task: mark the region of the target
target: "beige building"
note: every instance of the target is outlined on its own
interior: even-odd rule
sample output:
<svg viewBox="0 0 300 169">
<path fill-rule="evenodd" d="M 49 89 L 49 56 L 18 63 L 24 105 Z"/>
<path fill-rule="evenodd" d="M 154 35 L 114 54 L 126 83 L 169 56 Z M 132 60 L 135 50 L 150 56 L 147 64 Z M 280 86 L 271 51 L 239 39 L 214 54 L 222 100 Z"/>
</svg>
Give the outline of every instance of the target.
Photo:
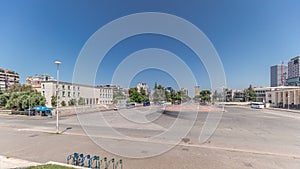
<svg viewBox="0 0 300 169">
<path fill-rule="evenodd" d="M 86 85 L 69 83 L 67 82 L 59 82 L 58 88 L 59 88 L 58 96 L 59 96 L 58 102 L 60 107 L 62 102 L 64 102 L 67 107 L 70 103 L 70 100 L 75 100 L 77 105 L 79 104 L 79 100 L 84 103 L 83 104 L 87 105 L 108 104 L 112 104 L 113 96 L 113 89 L 109 87 L 103 87 L 105 86 L 98 87 Z M 42 81 L 41 84 L 41 94 L 45 97 L 46 101 L 46 106 L 51 107 L 52 107 L 51 102 L 52 96 L 56 96 L 56 81 Z"/>
<path fill-rule="evenodd" d="M 194 96 L 196 96 L 200 94 L 200 86 L 195 86 L 194 89 Z"/>
<path fill-rule="evenodd" d="M 34 89 L 39 92 L 41 92 L 41 83 L 44 81 L 55 81 L 55 79 L 49 75 L 45 74 L 43 75 L 38 75 L 30 76 L 26 78 L 26 85 L 31 85 L 33 89 Z"/>
<path fill-rule="evenodd" d="M 300 107 L 300 87 L 298 86 L 282 86 L 280 87 L 272 88 L 270 91 L 266 92 L 266 101 L 268 104 L 269 102 L 271 107 L 284 108 L 299 109 Z"/>
<path fill-rule="evenodd" d="M 5 90 L 10 86 L 14 84 L 18 84 L 20 81 L 19 74 L 13 71 L 9 70 L 5 70 L 0 68 L 0 88 L 1 90 Z"/>
</svg>

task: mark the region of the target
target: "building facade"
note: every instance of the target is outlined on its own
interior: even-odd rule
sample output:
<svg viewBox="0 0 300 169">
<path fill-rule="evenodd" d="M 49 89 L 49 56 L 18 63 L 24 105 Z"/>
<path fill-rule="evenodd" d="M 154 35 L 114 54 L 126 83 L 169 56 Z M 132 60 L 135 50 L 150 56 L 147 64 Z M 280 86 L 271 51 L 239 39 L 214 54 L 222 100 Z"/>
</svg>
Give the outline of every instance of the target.
<svg viewBox="0 0 300 169">
<path fill-rule="evenodd" d="M 226 91 L 226 101 L 229 102 L 233 101 L 234 102 L 241 102 L 245 101 L 245 97 L 244 90 L 232 89 Z M 266 93 L 269 91 L 271 91 L 272 87 L 253 87 L 253 90 L 256 94 L 256 101 L 259 102 L 266 102 Z"/>
<path fill-rule="evenodd" d="M 150 89 L 147 83 L 138 83 L 137 86 L 138 93 L 139 91 L 140 93 L 142 88 L 143 89 L 147 95 L 148 94 L 150 93 Z"/>
<path fill-rule="evenodd" d="M 54 78 L 49 75 L 45 74 L 43 75 L 38 75 L 30 76 L 26 78 L 26 85 L 31 85 L 33 89 L 34 89 L 39 92 L 41 92 L 41 83 L 44 81 L 57 81 Z"/>
<path fill-rule="evenodd" d="M 200 94 L 200 86 L 195 86 L 194 89 L 194 96 L 196 96 Z"/>
<path fill-rule="evenodd" d="M 9 87 L 14 84 L 19 84 L 20 82 L 19 74 L 14 71 L 9 70 L 5 70 L 0 68 L 0 88 L 1 90 L 5 90 Z"/>
<path fill-rule="evenodd" d="M 300 86 L 300 56 L 298 56 L 296 57 L 291 59 L 288 63 L 288 72 L 287 85 L 290 86 Z"/>
<path fill-rule="evenodd" d="M 233 101 L 234 102 L 240 102 L 244 101 L 244 92 L 243 90 L 231 89 L 226 91 L 225 90 L 226 96 L 226 101 L 229 102 Z"/>
<path fill-rule="evenodd" d="M 296 86 L 283 86 L 285 87 L 281 87 L 275 88 L 267 92 L 266 93 L 266 99 L 267 103 L 269 103 L 271 107 L 282 108 L 296 109 L 300 109 L 300 87 Z"/>
<path fill-rule="evenodd" d="M 75 105 L 77 105 L 81 103 L 79 102 L 84 102 L 80 104 L 88 105 L 107 104 L 112 104 L 113 96 L 113 89 L 110 87 L 91 86 L 87 85 L 76 84 L 65 82 L 59 82 L 58 89 L 59 87 L 58 96 L 58 102 L 60 107 L 62 102 L 64 102 L 66 106 L 69 106 L 71 100 L 75 101 Z M 46 106 L 51 107 L 52 107 L 51 102 L 53 95 L 56 99 L 56 81 L 42 81 L 41 84 L 41 92 L 42 96 L 44 96 L 46 100 Z"/>
<path fill-rule="evenodd" d="M 288 67 L 286 65 L 280 64 L 282 65 L 277 65 L 271 66 L 270 71 L 270 85 L 271 87 L 284 86 L 288 75 Z"/>
</svg>

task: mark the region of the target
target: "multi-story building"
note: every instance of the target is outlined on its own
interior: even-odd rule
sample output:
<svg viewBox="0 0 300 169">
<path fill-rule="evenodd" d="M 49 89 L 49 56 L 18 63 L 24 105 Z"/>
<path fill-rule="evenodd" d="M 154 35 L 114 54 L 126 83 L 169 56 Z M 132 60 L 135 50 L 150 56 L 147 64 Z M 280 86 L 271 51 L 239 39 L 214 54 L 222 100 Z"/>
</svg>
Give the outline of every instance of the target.
<svg viewBox="0 0 300 169">
<path fill-rule="evenodd" d="M 113 96 L 113 90 L 111 87 L 97 86 L 92 86 L 79 84 L 75 84 L 66 82 L 59 82 L 58 88 L 59 90 L 58 95 L 58 99 L 59 105 L 60 107 L 62 102 L 64 102 L 68 106 L 71 100 L 75 100 L 75 104 L 79 104 L 80 100 L 83 104 L 87 105 L 106 104 L 112 104 Z M 41 94 L 45 97 L 46 101 L 46 106 L 51 107 L 52 107 L 51 102 L 52 97 L 57 95 L 56 94 L 56 85 L 57 81 L 42 81 L 41 84 Z"/>
<path fill-rule="evenodd" d="M 195 86 L 194 89 L 194 96 L 196 96 L 200 94 L 200 86 Z"/>
<path fill-rule="evenodd" d="M 127 97 L 128 97 L 128 89 L 120 87 L 119 85 L 111 84 L 107 84 L 103 85 L 100 85 L 96 87 L 103 87 L 112 88 L 113 92 L 115 93 L 119 93 Z"/>
<path fill-rule="evenodd" d="M 270 85 L 271 87 L 284 86 L 285 84 L 285 80 L 287 79 L 288 71 L 288 67 L 286 65 L 282 64 L 281 65 L 277 65 L 271 66 L 270 71 Z"/>
<path fill-rule="evenodd" d="M 140 93 L 142 88 L 144 90 L 147 95 L 148 93 L 149 95 L 150 91 L 149 87 L 147 83 L 138 83 L 137 86 L 138 93 L 139 91 Z"/>
<path fill-rule="evenodd" d="M 291 59 L 288 63 L 288 72 L 287 85 L 290 86 L 300 86 L 300 56 L 298 56 L 296 57 Z"/>
<path fill-rule="evenodd" d="M 33 89 L 34 89 L 39 92 L 41 92 L 41 83 L 44 81 L 55 81 L 55 79 L 49 75 L 45 74 L 43 75 L 38 75 L 30 76 L 26 78 L 26 85 L 31 85 Z"/>
<path fill-rule="evenodd" d="M 186 88 L 181 88 L 181 91 L 183 91 L 185 95 L 188 95 L 188 89 Z"/>
<path fill-rule="evenodd" d="M 270 87 L 254 87 L 253 90 L 255 91 L 256 95 L 256 100 L 259 102 L 266 102 L 266 93 L 272 90 L 271 89 Z"/>
<path fill-rule="evenodd" d="M 231 89 L 226 91 L 226 101 L 230 101 L 237 102 L 245 101 L 245 97 L 244 90 Z M 257 102 L 266 102 L 266 93 L 269 91 L 271 91 L 271 88 L 269 87 L 254 87 L 253 90 L 254 90 L 256 94 L 256 98 Z"/>
<path fill-rule="evenodd" d="M 19 74 L 14 71 L 9 70 L 5 70 L 0 68 L 0 88 L 1 90 L 5 90 L 9 87 L 14 84 L 18 84 L 20 81 Z"/>
<path fill-rule="evenodd" d="M 226 93 L 226 99 L 227 103 L 228 101 L 231 102 L 229 101 L 238 102 L 244 101 L 244 92 L 243 90 L 231 89 L 229 90 L 227 90 Z"/>
</svg>

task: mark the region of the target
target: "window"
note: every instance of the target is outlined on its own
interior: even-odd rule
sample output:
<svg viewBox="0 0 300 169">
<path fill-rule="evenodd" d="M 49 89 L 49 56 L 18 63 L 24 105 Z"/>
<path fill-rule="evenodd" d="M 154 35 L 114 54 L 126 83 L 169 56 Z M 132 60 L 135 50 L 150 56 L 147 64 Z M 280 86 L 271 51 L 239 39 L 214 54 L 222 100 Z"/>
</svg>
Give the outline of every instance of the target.
<svg viewBox="0 0 300 169">
<path fill-rule="evenodd" d="M 80 87 L 78 85 L 78 90 L 80 90 Z"/>
<path fill-rule="evenodd" d="M 62 97 L 65 97 L 65 91 L 62 91 Z"/>
<path fill-rule="evenodd" d="M 45 91 L 42 91 L 42 96 L 45 96 Z"/>
<path fill-rule="evenodd" d="M 68 97 L 72 96 L 71 95 L 70 93 L 72 92 L 68 92 Z"/>
<path fill-rule="evenodd" d="M 62 87 L 63 91 L 65 88 L 65 86 L 63 84 Z"/>
<path fill-rule="evenodd" d="M 70 90 L 70 88 L 72 87 L 68 86 L 68 90 Z"/>
<path fill-rule="evenodd" d="M 80 92 L 78 92 L 78 98 L 80 96 Z"/>
<path fill-rule="evenodd" d="M 43 83 L 42 86 L 43 90 L 45 87 L 45 85 Z"/>
<path fill-rule="evenodd" d="M 74 98 L 76 95 L 74 91 L 73 94 Z"/>
</svg>

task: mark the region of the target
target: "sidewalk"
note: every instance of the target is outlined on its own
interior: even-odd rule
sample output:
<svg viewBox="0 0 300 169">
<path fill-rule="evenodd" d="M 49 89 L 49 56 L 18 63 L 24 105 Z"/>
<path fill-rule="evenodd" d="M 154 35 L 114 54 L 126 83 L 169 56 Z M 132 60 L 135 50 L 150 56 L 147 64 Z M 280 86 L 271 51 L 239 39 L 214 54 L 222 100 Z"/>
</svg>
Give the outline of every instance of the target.
<svg viewBox="0 0 300 169">
<path fill-rule="evenodd" d="M 62 163 L 50 161 L 44 164 L 28 161 L 15 158 L 8 157 L 2 156 L 0 154 L 0 169 L 24 169 L 28 167 L 42 165 L 51 164 L 61 166 L 77 169 L 87 169 L 84 167 L 77 166 L 71 165 L 70 165 Z"/>
<path fill-rule="evenodd" d="M 300 114 L 300 110 L 290 109 L 279 108 L 275 108 L 269 107 L 270 108 L 266 108 L 266 109 L 278 111 L 284 111 L 289 112 L 296 113 Z"/>
<path fill-rule="evenodd" d="M 23 168 L 31 166 L 35 166 L 40 165 L 42 164 L 37 163 L 24 160 L 8 157 L 2 156 L 0 154 L 0 169 L 8 169 Z"/>
</svg>

